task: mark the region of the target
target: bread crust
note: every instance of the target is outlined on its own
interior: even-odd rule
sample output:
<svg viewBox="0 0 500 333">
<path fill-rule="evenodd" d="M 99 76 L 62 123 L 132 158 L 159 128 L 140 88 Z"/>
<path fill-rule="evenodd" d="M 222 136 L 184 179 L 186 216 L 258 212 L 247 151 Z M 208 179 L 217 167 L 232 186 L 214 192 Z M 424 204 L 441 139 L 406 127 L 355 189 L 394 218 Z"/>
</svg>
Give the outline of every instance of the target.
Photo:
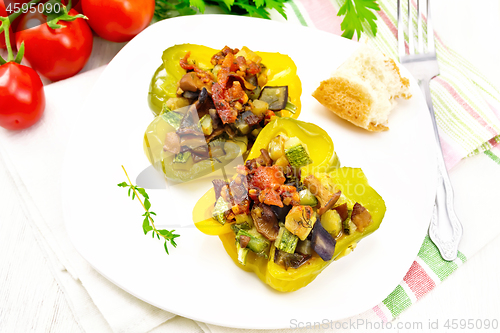
<svg viewBox="0 0 500 333">
<path fill-rule="evenodd" d="M 389 128 L 381 124 L 375 124 L 368 121 L 369 110 L 373 102 L 372 98 L 363 86 L 340 77 L 336 77 L 322 81 L 320 85 L 312 95 L 323 105 L 340 117 L 349 121 L 357 126 L 364 128 L 370 131 L 385 131 Z"/>
<path fill-rule="evenodd" d="M 357 77 L 358 81 L 349 79 L 345 77 L 334 74 L 331 78 L 323 81 L 312 95 L 323 105 L 340 117 L 347 120 L 355 125 L 374 132 L 387 131 L 389 128 L 384 124 L 371 122 L 371 118 L 372 106 L 374 103 L 373 97 L 365 85 L 358 83 L 361 77 Z M 410 99 L 411 95 L 409 91 L 409 79 L 401 77 L 399 69 L 394 60 L 385 56 L 386 68 L 396 77 L 401 84 L 402 89 L 398 92 L 390 96 L 388 100 L 392 101 L 396 98 Z"/>
</svg>

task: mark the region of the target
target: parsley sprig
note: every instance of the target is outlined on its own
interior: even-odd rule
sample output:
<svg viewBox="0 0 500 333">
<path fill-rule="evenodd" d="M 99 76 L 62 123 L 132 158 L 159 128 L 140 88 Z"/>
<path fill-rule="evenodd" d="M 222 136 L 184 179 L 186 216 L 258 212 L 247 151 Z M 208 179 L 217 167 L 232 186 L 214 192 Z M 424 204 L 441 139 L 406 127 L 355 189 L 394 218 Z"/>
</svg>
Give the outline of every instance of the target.
<svg viewBox="0 0 500 333">
<path fill-rule="evenodd" d="M 212 5 L 220 7 L 225 13 L 232 14 L 248 15 L 268 19 L 270 18 L 269 9 L 276 9 L 287 20 L 287 16 L 285 11 L 284 4 L 289 0 L 156 0 L 155 16 L 157 20 L 161 20 L 177 16 L 192 15 L 198 12 L 204 13 L 207 5 Z M 344 16 L 341 26 L 343 32 L 342 36 L 347 38 L 352 39 L 356 32 L 358 40 L 364 30 L 363 23 L 366 22 L 375 37 L 377 30 L 376 17 L 373 11 L 379 11 L 380 8 L 376 0 L 345 0 L 337 15 Z"/>
<path fill-rule="evenodd" d="M 286 19 L 287 17 L 284 8 L 284 3 L 288 0 L 172 0 L 156 0 L 155 17 L 159 20 L 177 16 L 190 15 L 196 14 L 196 9 L 203 14 L 207 5 L 219 6 L 226 14 L 236 14 L 243 15 L 247 14 L 251 16 L 269 19 L 270 15 L 268 9 L 275 9 Z"/>
<path fill-rule="evenodd" d="M 379 11 L 380 7 L 375 0 L 345 0 L 344 5 L 339 10 L 337 15 L 340 16 L 344 15 L 344 18 L 341 24 L 341 28 L 343 32 L 342 36 L 351 39 L 353 38 L 355 31 L 359 40 L 361 34 L 364 30 L 362 23 L 367 22 L 374 36 L 377 34 L 377 26 L 376 22 L 377 18 L 373 11 Z"/>
<path fill-rule="evenodd" d="M 123 171 L 124 171 L 127 178 L 128 182 L 124 182 L 117 184 L 119 187 L 128 188 L 128 196 L 134 200 L 136 196 L 137 198 L 145 210 L 143 223 L 142 227 L 145 235 L 152 230 L 152 235 L 153 239 L 155 236 L 159 239 L 164 238 L 164 248 L 167 254 L 169 254 L 167 242 L 170 242 L 172 246 L 176 247 L 177 245 L 174 239 L 180 236 L 179 234 L 174 234 L 175 230 L 170 230 L 160 229 L 156 229 L 152 215 L 156 215 L 157 214 L 150 210 L 151 206 L 150 200 L 148 195 L 144 188 L 141 188 L 136 185 L 133 185 L 124 167 L 122 166 Z M 144 198 L 144 203 L 140 198 L 139 194 Z"/>
</svg>

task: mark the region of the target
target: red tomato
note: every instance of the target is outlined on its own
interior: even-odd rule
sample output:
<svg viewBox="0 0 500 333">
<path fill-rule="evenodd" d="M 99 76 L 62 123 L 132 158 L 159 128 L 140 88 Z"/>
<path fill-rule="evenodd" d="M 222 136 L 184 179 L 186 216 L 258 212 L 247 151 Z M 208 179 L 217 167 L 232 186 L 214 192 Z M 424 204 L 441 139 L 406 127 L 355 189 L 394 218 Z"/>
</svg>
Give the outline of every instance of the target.
<svg viewBox="0 0 500 333">
<path fill-rule="evenodd" d="M 94 31 L 101 37 L 107 40 L 115 42 L 123 42 L 131 40 L 135 36 L 147 27 L 151 21 L 154 14 L 155 4 L 155 0 L 82 0 L 81 2 L 84 14 L 89 18 L 89 24 Z"/>
<path fill-rule="evenodd" d="M 65 27 L 56 30 L 47 26 L 45 16 L 37 12 L 24 14 L 20 19 L 15 37 L 18 49 L 24 40 L 25 46 L 25 53 L 24 58 L 30 65 L 34 69 L 44 76 L 53 81 L 61 80 L 72 76 L 79 72 L 86 64 L 91 54 L 93 45 L 93 36 L 91 31 L 84 19 L 80 18 L 70 22 L 66 21 L 59 21 L 58 24 Z M 79 14 L 73 9 L 69 11 L 70 16 Z"/>
<path fill-rule="evenodd" d="M 37 122 L 41 117 L 45 108 L 45 96 L 42 83 L 37 73 L 31 68 L 12 62 L 0 66 L 0 126 L 10 130 L 20 130 L 31 126 Z"/>
</svg>

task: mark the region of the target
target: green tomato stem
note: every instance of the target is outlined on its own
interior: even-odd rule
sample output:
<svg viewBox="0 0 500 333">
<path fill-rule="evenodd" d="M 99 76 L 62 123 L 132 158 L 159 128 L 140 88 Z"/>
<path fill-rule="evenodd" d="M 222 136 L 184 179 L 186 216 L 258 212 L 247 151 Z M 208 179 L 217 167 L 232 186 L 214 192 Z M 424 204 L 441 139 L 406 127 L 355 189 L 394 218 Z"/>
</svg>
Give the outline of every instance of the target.
<svg viewBox="0 0 500 333">
<path fill-rule="evenodd" d="M 5 37 L 5 41 L 8 53 L 8 57 L 6 62 L 10 62 L 14 60 L 13 52 L 10 41 L 10 21 L 8 17 L 0 17 L 0 21 L 2 22 L 2 27 L 4 31 Z"/>
</svg>

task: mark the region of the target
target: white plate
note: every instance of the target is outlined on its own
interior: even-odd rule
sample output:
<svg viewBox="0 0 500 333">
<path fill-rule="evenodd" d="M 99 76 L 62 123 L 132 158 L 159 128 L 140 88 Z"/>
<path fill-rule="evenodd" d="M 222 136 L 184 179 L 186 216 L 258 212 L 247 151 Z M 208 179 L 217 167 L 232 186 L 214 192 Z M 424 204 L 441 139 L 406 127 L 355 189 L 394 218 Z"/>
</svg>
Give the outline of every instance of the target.
<svg viewBox="0 0 500 333">
<path fill-rule="evenodd" d="M 321 106 L 311 95 L 315 88 L 357 48 L 359 44 L 327 33 L 294 25 L 243 17 L 202 15 L 165 20 L 150 27 L 130 42 L 111 62 L 100 78 L 81 112 L 81 123 L 77 124 L 67 152 L 63 185 L 66 227 L 73 243 L 82 256 L 99 272 L 124 290 L 153 305 L 182 316 L 209 323 L 231 327 L 250 328 L 290 328 L 291 321 L 312 322 L 340 319 L 358 314 L 378 304 L 396 287 L 412 264 L 426 233 L 432 210 L 435 192 L 436 166 L 432 128 L 425 102 L 415 80 L 410 79 L 413 97 L 408 101 L 402 101 L 390 117 L 390 130 L 382 133 L 369 133 L 341 120 Z M 266 286 L 254 274 L 244 272 L 234 265 L 217 237 L 206 236 L 193 227 L 191 220 L 192 206 L 211 185 L 174 186 L 164 190 L 150 190 L 152 210 L 158 213 L 158 225 L 180 225 L 177 250 L 170 247 L 170 255 L 165 254 L 161 242 L 142 235 L 142 209 L 137 201 L 133 203 L 116 184 L 126 180 L 120 166 L 124 165 L 133 179 L 149 165 L 142 148 L 143 133 L 152 119 L 147 103 L 149 81 L 160 62 L 163 50 L 173 45 L 184 43 L 201 44 L 216 48 L 248 46 L 252 50 L 279 52 L 290 55 L 295 62 L 303 85 L 301 120 L 317 123 L 331 135 L 343 166 L 363 167 L 371 184 L 387 202 L 387 213 L 379 230 L 363 241 L 351 255 L 332 264 L 307 287 L 292 293 L 279 293 Z M 409 73 L 401 67 L 402 75 L 410 77 Z"/>
</svg>

